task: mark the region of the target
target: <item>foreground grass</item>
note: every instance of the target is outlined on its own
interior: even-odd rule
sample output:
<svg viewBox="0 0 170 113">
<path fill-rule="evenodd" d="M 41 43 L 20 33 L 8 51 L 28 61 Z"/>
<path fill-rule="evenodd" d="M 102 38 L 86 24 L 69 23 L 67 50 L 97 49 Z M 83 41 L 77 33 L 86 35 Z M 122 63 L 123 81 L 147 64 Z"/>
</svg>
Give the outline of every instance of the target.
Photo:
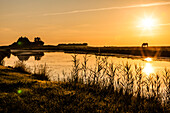
<svg viewBox="0 0 170 113">
<path fill-rule="evenodd" d="M 136 98 L 131 95 L 122 93 L 122 90 L 118 91 L 115 91 L 110 88 L 101 88 L 97 85 L 92 85 L 84 84 L 77 82 L 57 82 L 43 81 L 35 79 L 29 74 L 18 72 L 11 68 L 0 66 L 0 104 L 1 102 L 0 108 L 0 112 L 29 112 L 27 113 L 38 112 L 168 112 L 169 108 L 164 107 L 156 100 L 150 100 L 142 98 Z M 137 102 L 140 100 L 141 103 Z"/>
</svg>

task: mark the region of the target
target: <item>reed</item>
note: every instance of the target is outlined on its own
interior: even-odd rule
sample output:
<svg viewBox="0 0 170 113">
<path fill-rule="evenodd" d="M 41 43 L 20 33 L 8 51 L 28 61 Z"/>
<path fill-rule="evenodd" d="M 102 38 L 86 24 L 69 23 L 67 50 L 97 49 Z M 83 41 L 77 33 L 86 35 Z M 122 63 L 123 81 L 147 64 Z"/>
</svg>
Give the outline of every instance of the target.
<svg viewBox="0 0 170 113">
<path fill-rule="evenodd" d="M 49 72 L 48 68 L 46 64 L 42 65 L 44 64 L 38 65 L 36 65 L 32 68 L 34 69 L 29 68 L 31 67 L 27 67 L 27 65 L 22 61 L 17 61 L 16 63 L 15 61 L 14 69 L 15 69 L 20 72 L 32 74 L 32 76 L 36 78 L 36 79 L 43 80 L 50 80 L 50 76 L 49 74 L 50 70 Z M 32 71 L 30 70 L 34 70 Z"/>
<path fill-rule="evenodd" d="M 79 78 L 78 79 L 79 75 L 79 59 L 77 59 L 77 55 L 75 54 L 76 55 L 72 55 L 73 61 L 72 59 L 73 63 L 73 68 L 71 73 L 73 74 L 71 74 L 73 79 L 75 83 L 77 83 Z"/>
<path fill-rule="evenodd" d="M 169 70 L 165 69 L 165 73 L 162 78 L 159 74 L 153 74 L 147 77 L 143 72 L 143 68 L 141 67 L 142 66 L 129 64 L 128 62 L 121 65 L 117 65 L 112 62 L 108 62 L 108 57 L 102 57 L 96 56 L 96 63 L 93 68 L 89 68 L 87 56 L 82 57 L 84 58 L 84 59 L 82 63 L 80 63 L 80 59 L 77 59 L 77 55 L 73 55 L 73 60 L 72 81 L 65 81 L 63 82 L 68 82 L 71 84 L 72 82 L 77 83 L 86 84 L 88 88 L 89 87 L 90 87 L 94 90 L 91 90 L 87 88 L 86 90 L 90 92 L 94 92 L 98 94 L 109 95 L 107 94 L 112 94 L 116 97 L 119 97 L 114 100 L 118 101 L 121 97 L 121 102 L 123 102 L 125 107 L 125 111 L 129 111 L 133 105 L 135 112 L 142 109 L 149 109 L 152 107 L 160 106 L 158 107 L 161 109 L 160 105 L 164 107 L 161 107 L 163 108 L 169 105 L 170 78 Z M 164 93 L 162 93 L 161 87 L 162 89 L 164 84 L 166 87 Z M 163 105 L 162 104 L 162 103 L 167 103 Z M 167 99 L 162 99 L 165 98 Z"/>
<path fill-rule="evenodd" d="M 164 104 L 167 105 L 169 105 L 170 108 L 170 99 L 169 101 L 170 97 L 170 70 L 169 70 L 166 68 L 165 68 L 163 76 L 163 82 L 165 86 L 165 93 L 166 91 L 164 98 L 165 96 L 165 100 L 166 100 Z"/>
<path fill-rule="evenodd" d="M 82 74 L 84 78 L 86 84 L 87 82 L 87 71 L 88 67 L 87 66 L 88 58 L 87 53 L 84 57 L 83 55 L 83 63 L 81 64 L 82 66 Z"/>
<path fill-rule="evenodd" d="M 43 64 L 35 66 L 34 67 L 34 73 L 32 75 L 36 78 L 40 80 L 50 80 L 49 72 L 48 68 L 46 64 L 42 65 Z"/>
</svg>

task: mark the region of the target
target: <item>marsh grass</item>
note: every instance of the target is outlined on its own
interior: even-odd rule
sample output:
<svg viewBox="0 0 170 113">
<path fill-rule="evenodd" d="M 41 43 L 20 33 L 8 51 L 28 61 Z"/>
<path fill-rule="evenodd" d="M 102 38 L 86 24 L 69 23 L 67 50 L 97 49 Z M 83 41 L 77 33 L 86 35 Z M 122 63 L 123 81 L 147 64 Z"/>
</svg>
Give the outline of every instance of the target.
<svg viewBox="0 0 170 113">
<path fill-rule="evenodd" d="M 165 93 L 164 99 L 165 97 L 165 104 L 166 104 L 170 105 L 170 99 L 169 101 L 170 97 L 170 72 L 166 67 L 163 75 L 163 82 L 165 86 L 165 92 L 164 95 Z M 170 106 L 169 105 L 169 107 L 170 107 Z"/>
<path fill-rule="evenodd" d="M 170 110 L 169 107 L 170 107 L 169 103 L 170 89 L 170 74 L 168 69 L 165 69 L 162 75 L 156 74 L 152 74 L 148 76 L 143 72 L 143 68 L 139 65 L 135 64 L 135 65 L 129 63 L 125 63 L 117 65 L 113 63 L 108 62 L 108 57 L 100 57 L 96 56 L 96 63 L 94 67 L 95 68 L 89 68 L 88 63 L 87 55 L 84 56 L 81 64 L 79 59 L 77 59 L 77 55 L 71 57 L 73 57 L 73 65 L 72 76 L 71 80 L 67 81 L 68 80 L 63 80 L 72 88 L 77 86 L 73 85 L 72 83 L 79 83 L 84 84 L 88 87 L 84 89 L 83 90 L 94 93 L 95 95 L 99 94 L 106 95 L 114 95 L 114 97 L 115 101 L 119 101 L 119 98 L 121 100 L 119 104 L 123 104 L 124 105 L 124 109 L 125 111 L 129 111 L 130 109 L 134 109 L 131 111 L 136 112 L 142 110 L 151 110 L 151 112 L 155 112 L 154 110 L 158 111 L 165 110 Z M 113 100 L 109 100 L 109 102 L 111 101 Z"/>
<path fill-rule="evenodd" d="M 14 69 L 15 69 L 20 72 L 24 73 L 33 74 L 31 75 L 37 79 L 42 80 L 48 80 L 49 82 L 50 79 L 49 71 L 50 72 L 48 69 L 48 68 L 46 64 L 42 65 L 44 64 L 38 65 L 36 65 L 33 67 L 33 71 L 30 70 L 32 70 L 29 66 L 28 68 L 27 65 L 22 61 L 17 61 L 16 63 L 15 61 Z"/>
<path fill-rule="evenodd" d="M 49 81 L 50 79 L 49 71 L 47 65 L 46 64 L 42 65 L 43 64 L 34 66 L 34 71 L 32 75 L 37 79 L 41 80 L 45 80 Z"/>
<path fill-rule="evenodd" d="M 20 72 L 25 73 L 30 73 L 29 67 L 28 69 L 26 65 L 23 61 L 16 61 L 14 65 L 14 69 L 15 69 Z"/>
<path fill-rule="evenodd" d="M 73 55 L 73 65 L 72 70 L 70 74 L 63 71 L 62 75 L 58 75 L 57 82 L 52 82 L 48 81 L 44 82 L 40 82 L 25 79 L 20 81 L 15 77 L 16 81 L 12 78 L 13 81 L 9 81 L 9 83 L 3 80 L 8 76 L 5 75 L 0 78 L 1 86 L 14 86 L 11 90 L 6 91 L 6 88 L 0 89 L 3 94 L 0 97 L 0 102 L 3 104 L 0 107 L 0 111 L 7 112 L 9 111 L 14 112 L 135 112 L 146 112 L 161 113 L 170 111 L 169 97 L 170 87 L 170 73 L 167 68 L 161 75 L 157 75 L 159 74 L 147 76 L 143 73 L 143 69 L 141 66 L 128 63 L 124 63 L 118 65 L 108 61 L 108 57 L 100 57 L 96 56 L 96 63 L 93 68 L 88 65 L 88 55 L 84 56 L 82 63 L 78 58 L 77 60 L 77 55 Z M 34 73 L 38 73 L 43 75 L 47 75 L 48 71 L 46 65 L 41 67 L 37 66 L 34 71 Z M 23 93 L 15 93 L 18 89 L 23 91 Z M 60 79 L 63 76 L 64 79 Z"/>
</svg>

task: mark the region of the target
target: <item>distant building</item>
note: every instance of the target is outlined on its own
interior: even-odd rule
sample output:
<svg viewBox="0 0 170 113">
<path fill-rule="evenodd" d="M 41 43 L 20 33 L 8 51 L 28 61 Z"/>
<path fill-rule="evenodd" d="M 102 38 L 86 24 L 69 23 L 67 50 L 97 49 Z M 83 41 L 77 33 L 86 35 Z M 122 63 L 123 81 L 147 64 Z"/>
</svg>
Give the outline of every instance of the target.
<svg viewBox="0 0 170 113">
<path fill-rule="evenodd" d="M 16 41 L 18 42 L 15 42 L 11 45 L 9 46 L 15 48 L 19 48 L 23 47 L 21 48 L 26 47 L 32 47 L 43 46 L 44 44 L 43 40 L 42 42 L 41 39 L 38 37 L 37 36 L 34 40 L 34 42 L 30 42 L 28 38 L 26 37 L 22 37 L 22 36 Z"/>
</svg>

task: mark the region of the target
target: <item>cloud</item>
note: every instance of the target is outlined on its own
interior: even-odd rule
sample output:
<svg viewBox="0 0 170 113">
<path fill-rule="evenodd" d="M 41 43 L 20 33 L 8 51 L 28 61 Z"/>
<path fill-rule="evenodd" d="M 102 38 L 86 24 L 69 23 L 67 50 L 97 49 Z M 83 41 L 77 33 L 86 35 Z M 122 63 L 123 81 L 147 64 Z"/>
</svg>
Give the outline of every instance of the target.
<svg viewBox="0 0 170 113">
<path fill-rule="evenodd" d="M 165 23 L 167 24 L 160 24 L 157 26 L 170 26 L 170 23 Z"/>
<path fill-rule="evenodd" d="M 170 5 L 170 2 L 159 2 L 157 3 L 144 4 L 134 5 L 126 6 L 114 7 L 110 7 L 100 8 L 92 9 L 78 10 L 69 11 L 65 12 L 51 13 L 44 14 L 41 16 L 50 16 L 61 15 L 68 14 L 83 13 L 89 12 L 102 11 L 110 10 L 119 9 L 124 9 L 135 8 L 139 8 L 148 7 L 157 6 Z"/>
<path fill-rule="evenodd" d="M 13 30 L 9 28 L 0 28 L 0 32 L 8 32 Z"/>
</svg>

